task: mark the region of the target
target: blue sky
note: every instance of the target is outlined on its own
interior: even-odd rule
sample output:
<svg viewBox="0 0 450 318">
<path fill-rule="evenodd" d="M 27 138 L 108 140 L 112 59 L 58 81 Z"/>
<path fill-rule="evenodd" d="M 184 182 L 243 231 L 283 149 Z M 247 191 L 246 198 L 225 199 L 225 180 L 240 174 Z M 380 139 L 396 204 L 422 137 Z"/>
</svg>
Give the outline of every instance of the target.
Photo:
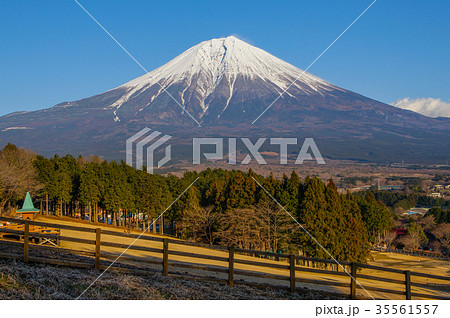
<svg viewBox="0 0 450 318">
<path fill-rule="evenodd" d="M 303 1 L 169 1 L 136 1 L 79 0 L 149 71 L 165 63 L 188 48 L 202 41 L 235 34 L 246 41 L 304 70 L 373 0 L 334 1 L 315 0 Z M 0 115 L 21 110 L 32 110 L 50 107 L 58 103 L 87 97 L 109 90 L 143 74 L 141 69 L 71 0 L 1 1 L 0 8 Z M 309 72 L 339 86 L 387 103 L 403 98 L 430 97 L 450 101 L 450 58 L 450 23 L 448 17 L 450 10 L 450 0 L 378 0 L 356 24 L 310 68 Z"/>
</svg>

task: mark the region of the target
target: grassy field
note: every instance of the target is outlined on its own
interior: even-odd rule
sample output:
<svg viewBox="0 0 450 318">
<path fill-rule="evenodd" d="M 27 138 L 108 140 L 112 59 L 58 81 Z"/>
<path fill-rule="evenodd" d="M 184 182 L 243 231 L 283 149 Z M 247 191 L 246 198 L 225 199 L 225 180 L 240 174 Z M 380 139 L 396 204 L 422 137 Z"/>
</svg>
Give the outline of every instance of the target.
<svg viewBox="0 0 450 318">
<path fill-rule="evenodd" d="M 372 252 L 372 260 L 368 264 L 444 276 L 448 276 L 450 268 L 448 262 L 420 257 L 409 256 L 400 254 Z M 39 221 L 69 225 L 95 228 L 95 227 L 122 232 L 125 230 L 108 226 L 85 223 L 66 218 L 62 219 L 40 216 Z M 170 250 L 227 257 L 227 253 L 223 251 L 171 243 Z M 323 281 L 349 283 L 351 278 L 346 275 L 338 276 L 296 271 L 296 277 L 311 279 L 318 279 Z M 169 260 L 189 264 L 200 264 L 227 267 L 227 263 L 220 261 L 194 258 L 169 254 Z M 288 270 L 241 264 L 237 263 L 234 268 L 248 271 L 280 275 L 289 277 Z M 323 285 L 297 283 L 298 287 L 325 292 L 341 292 L 347 294 L 350 290 L 346 287 L 338 287 Z M 268 283 L 280 286 L 289 286 L 289 282 L 285 281 L 235 275 L 236 281 L 244 281 L 252 283 Z M 359 278 L 358 282 L 365 286 L 403 290 L 400 285 Z M 149 260 L 161 260 L 162 254 L 144 251 L 128 250 L 124 255 L 133 256 Z M 364 269 L 357 274 L 369 275 L 404 280 L 404 275 L 368 269 Z M 388 295 L 384 293 L 373 291 L 367 292 L 358 288 L 358 296 L 363 297 L 369 297 L 395 299 L 405 299 L 400 295 Z M 189 269 L 181 269 L 169 266 L 169 273 L 174 273 L 181 277 L 185 275 L 205 275 L 204 271 Z M 93 245 L 62 241 L 60 247 L 88 251 L 93 251 Z M 61 235 L 95 240 L 95 234 L 62 229 Z M 105 241 L 129 245 L 135 240 L 131 238 L 102 235 L 102 242 Z M 437 295 L 444 295 L 450 297 L 450 290 L 431 290 L 413 286 L 413 292 L 430 293 Z M 143 246 L 157 248 L 162 248 L 162 243 L 145 240 L 139 240 L 134 243 L 135 246 Z M 102 246 L 102 252 L 109 252 L 112 256 L 121 254 L 124 249 Z M 436 284 L 429 278 L 415 277 L 413 282 L 429 284 Z M 227 279 L 226 273 L 214 273 L 208 272 L 207 275 L 222 279 Z M 236 254 L 236 259 L 249 260 L 255 260 L 254 257 Z M 280 263 L 270 259 L 258 258 L 257 261 L 262 262 L 279 264 Z M 161 265 L 149 265 L 145 266 L 161 271 Z M 139 234 L 141 232 L 133 232 Z"/>
<path fill-rule="evenodd" d="M 440 260 L 424 257 L 411 256 L 402 254 L 391 253 L 381 252 L 372 251 L 371 253 L 373 260 L 369 262 L 369 264 L 386 267 L 404 270 L 409 270 L 417 272 L 427 273 L 442 276 L 450 276 L 450 261 Z"/>
</svg>

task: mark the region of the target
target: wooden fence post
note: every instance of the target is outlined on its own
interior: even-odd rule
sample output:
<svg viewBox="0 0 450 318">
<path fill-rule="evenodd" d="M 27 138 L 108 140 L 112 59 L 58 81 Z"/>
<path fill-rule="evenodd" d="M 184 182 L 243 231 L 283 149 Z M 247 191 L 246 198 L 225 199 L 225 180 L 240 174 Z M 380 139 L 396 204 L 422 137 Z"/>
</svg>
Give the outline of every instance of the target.
<svg viewBox="0 0 450 318">
<path fill-rule="evenodd" d="M 163 241 L 163 274 L 164 276 L 168 276 L 168 253 L 169 243 L 167 238 L 164 238 Z"/>
<path fill-rule="evenodd" d="M 290 257 L 290 290 L 293 294 L 295 291 L 295 264 L 296 266 L 295 260 L 295 256 L 291 254 Z"/>
<path fill-rule="evenodd" d="M 28 263 L 29 257 L 29 221 L 27 220 L 25 221 L 24 230 L 24 252 L 23 259 L 25 263 Z"/>
<path fill-rule="evenodd" d="M 403 273 L 405 274 L 405 278 L 406 296 L 406 300 L 411 300 L 411 277 L 410 272 L 411 271 L 407 270 Z"/>
<path fill-rule="evenodd" d="M 100 269 L 100 256 L 101 238 L 101 228 L 96 228 L 95 230 L 96 236 L 95 255 L 95 269 Z"/>
<path fill-rule="evenodd" d="M 229 247 L 229 257 L 228 262 L 229 260 L 228 273 L 228 285 L 231 287 L 235 286 L 234 285 L 234 247 Z"/>
<path fill-rule="evenodd" d="M 353 263 L 349 264 L 351 265 L 351 272 L 350 293 L 350 299 L 354 300 L 355 298 L 356 300 L 356 280 L 357 268 L 356 263 L 351 262 Z"/>
</svg>

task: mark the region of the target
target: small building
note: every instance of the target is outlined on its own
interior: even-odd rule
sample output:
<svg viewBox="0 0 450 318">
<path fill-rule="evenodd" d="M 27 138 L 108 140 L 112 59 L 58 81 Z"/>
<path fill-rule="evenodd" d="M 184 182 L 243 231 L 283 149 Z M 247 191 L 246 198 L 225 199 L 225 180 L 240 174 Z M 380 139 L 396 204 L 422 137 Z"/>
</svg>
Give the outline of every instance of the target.
<svg viewBox="0 0 450 318">
<path fill-rule="evenodd" d="M 17 210 L 16 213 L 18 213 L 22 215 L 22 219 L 25 220 L 34 221 L 35 213 L 39 212 L 40 210 L 35 208 L 32 201 L 30 194 L 27 192 L 22 208 L 22 209 Z"/>
<path fill-rule="evenodd" d="M 30 234 L 30 240 L 34 240 L 38 245 L 46 244 L 50 244 L 54 246 L 59 245 L 60 228 L 50 228 L 46 226 L 37 225 L 29 224 L 28 230 Z M 33 204 L 30 194 L 27 192 L 22 208 L 16 211 L 17 214 L 21 214 L 22 220 L 31 221 L 35 220 L 36 213 L 40 212 L 40 209 L 36 209 Z M 5 227 L 13 230 L 20 231 L 25 231 L 26 225 L 21 222 L 10 222 L 14 224 L 6 224 Z M 24 234 L 18 235 L 18 239 L 24 239 Z M 40 234 L 39 238 L 32 234 Z M 42 234 L 49 235 L 47 236 L 42 236 Z"/>
</svg>

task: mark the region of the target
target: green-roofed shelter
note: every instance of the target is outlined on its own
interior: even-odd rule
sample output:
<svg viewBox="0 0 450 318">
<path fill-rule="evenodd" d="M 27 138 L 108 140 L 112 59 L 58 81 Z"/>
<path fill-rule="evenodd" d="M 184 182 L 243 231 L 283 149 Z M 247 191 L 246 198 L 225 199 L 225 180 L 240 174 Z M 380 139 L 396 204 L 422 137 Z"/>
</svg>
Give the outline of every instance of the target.
<svg viewBox="0 0 450 318">
<path fill-rule="evenodd" d="M 17 213 L 21 213 L 22 215 L 22 219 L 25 220 L 29 219 L 27 220 L 33 221 L 34 219 L 34 213 L 41 211 L 38 209 L 34 208 L 34 206 L 30 195 L 28 191 L 27 193 L 22 207 L 23 208 L 16 211 Z"/>
</svg>

